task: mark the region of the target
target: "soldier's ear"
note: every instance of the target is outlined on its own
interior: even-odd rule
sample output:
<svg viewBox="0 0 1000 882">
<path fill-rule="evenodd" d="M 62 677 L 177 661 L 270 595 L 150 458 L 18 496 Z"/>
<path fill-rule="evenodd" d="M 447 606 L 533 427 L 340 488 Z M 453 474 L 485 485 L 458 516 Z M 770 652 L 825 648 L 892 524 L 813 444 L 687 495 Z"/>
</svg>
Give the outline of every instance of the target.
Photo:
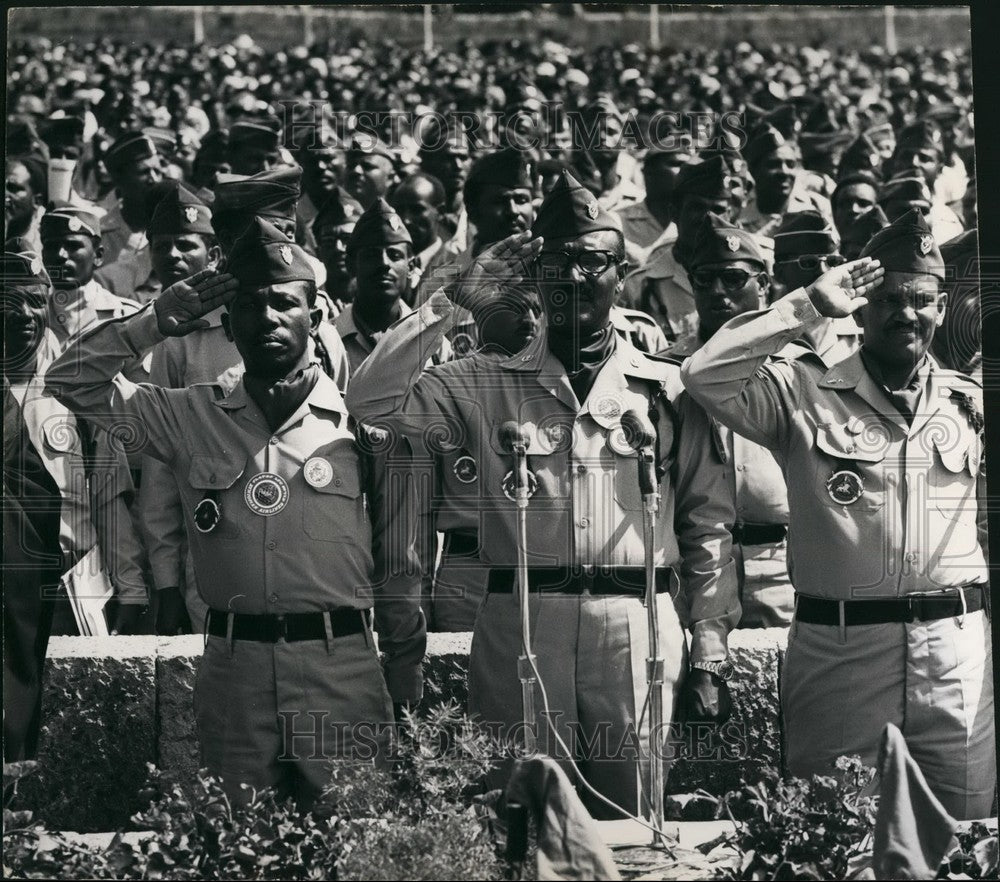
<svg viewBox="0 0 1000 882">
<path fill-rule="evenodd" d="M 94 264 L 95 268 L 101 267 L 104 262 L 104 251 L 103 244 L 98 239 L 94 249 L 95 258 L 94 256 Z"/>
<path fill-rule="evenodd" d="M 235 342 L 231 331 L 229 311 L 224 311 L 220 317 L 222 326 L 228 341 L 231 342 Z"/>
<path fill-rule="evenodd" d="M 221 248 L 217 243 L 211 246 L 210 246 L 207 252 L 209 266 L 218 267 L 219 264 L 223 257 Z"/>
<path fill-rule="evenodd" d="M 770 296 L 772 285 L 771 280 L 767 273 L 762 272 L 758 276 L 758 283 L 763 304 L 767 304 L 770 303 Z"/>
<path fill-rule="evenodd" d="M 310 316 L 310 326 L 311 332 L 316 332 L 318 329 L 322 320 L 323 315 L 322 311 L 319 307 L 314 305 L 310 310 L 309 314 Z"/>
</svg>

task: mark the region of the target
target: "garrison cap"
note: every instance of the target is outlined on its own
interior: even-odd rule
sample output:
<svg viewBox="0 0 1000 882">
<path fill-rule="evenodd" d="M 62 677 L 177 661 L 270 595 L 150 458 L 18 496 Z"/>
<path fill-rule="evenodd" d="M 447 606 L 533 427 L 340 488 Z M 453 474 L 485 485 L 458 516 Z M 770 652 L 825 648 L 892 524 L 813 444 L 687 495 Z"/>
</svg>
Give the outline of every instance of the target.
<svg viewBox="0 0 1000 882">
<path fill-rule="evenodd" d="M 784 136 L 780 131 L 770 124 L 763 124 L 750 137 L 746 145 L 743 149 L 743 155 L 749 165 L 753 165 L 766 156 L 776 151 L 786 144 L 796 145 L 794 141 Z"/>
<path fill-rule="evenodd" d="M 219 173 L 215 190 L 214 212 L 219 217 L 228 213 L 252 214 L 267 217 L 290 218 L 295 216 L 295 207 L 300 195 L 301 167 L 281 166 L 249 176 L 227 173 Z"/>
<path fill-rule="evenodd" d="M 281 283 L 296 281 L 315 281 L 315 273 L 303 249 L 287 238 L 284 234 L 263 218 L 254 217 L 246 229 L 233 245 L 226 261 L 227 271 L 237 279 L 240 288 L 253 290 Z"/>
<path fill-rule="evenodd" d="M 620 224 L 608 212 L 601 208 L 595 196 L 564 169 L 556 183 L 542 202 L 533 226 L 533 234 L 551 239 L 573 238 L 593 232 L 607 230 L 621 231 Z"/>
<path fill-rule="evenodd" d="M 843 232 L 840 246 L 842 253 L 860 253 L 872 238 L 880 231 L 889 225 L 888 220 L 880 207 L 876 205 L 856 218 Z"/>
<path fill-rule="evenodd" d="M 136 131 L 132 130 L 125 133 L 113 142 L 104 155 L 104 160 L 109 170 L 123 168 L 127 163 L 159 155 L 153 139 L 143 131 Z"/>
<path fill-rule="evenodd" d="M 790 103 L 782 103 L 763 115 L 763 121 L 777 130 L 786 139 L 791 140 L 796 138 L 801 128 L 796 107 Z"/>
<path fill-rule="evenodd" d="M 802 255 L 829 255 L 837 252 L 838 243 L 836 234 L 822 214 L 812 209 L 786 215 L 773 237 L 776 262 L 793 259 Z"/>
<path fill-rule="evenodd" d="M 176 133 L 171 130 L 166 128 L 150 126 L 143 129 L 143 133 L 152 140 L 159 152 L 169 156 L 175 154 L 178 146 L 178 139 Z"/>
<path fill-rule="evenodd" d="M 324 228 L 357 223 L 363 212 L 361 204 L 347 193 L 343 188 L 337 187 L 330 195 L 318 212 L 312 223 L 312 229 L 317 232 Z"/>
<path fill-rule="evenodd" d="M 40 287 L 51 288 L 51 281 L 40 256 L 31 251 L 18 253 L 5 252 L 3 258 L 2 275 L 0 281 L 4 289 L 18 289 Z"/>
<path fill-rule="evenodd" d="M 162 235 L 181 235 L 190 234 L 215 235 L 212 223 L 212 211 L 198 196 L 182 185 L 178 185 L 158 202 L 147 228 L 147 236 Z"/>
<path fill-rule="evenodd" d="M 528 189 L 534 191 L 534 166 L 528 155 L 513 147 L 509 147 L 477 159 L 472 166 L 465 187 L 465 203 L 469 204 L 471 194 L 475 194 L 483 186 L 491 185 L 514 189 Z"/>
<path fill-rule="evenodd" d="M 359 250 L 369 247 L 384 247 L 390 245 L 407 243 L 412 246 L 412 239 L 401 218 L 385 199 L 380 197 L 359 218 L 347 243 L 346 252 L 348 265 L 352 264 L 355 256 Z"/>
<path fill-rule="evenodd" d="M 847 148 L 841 158 L 838 167 L 838 179 L 856 171 L 867 172 L 880 177 L 883 158 L 867 134 L 861 133 Z"/>
<path fill-rule="evenodd" d="M 37 155 L 43 162 L 49 159 L 48 147 L 39 135 L 34 121 L 27 117 L 9 117 L 7 121 L 6 140 L 7 156 L 19 155 Z"/>
<path fill-rule="evenodd" d="M 225 159 L 228 147 L 228 129 L 213 129 L 202 138 L 195 157 L 195 162 L 204 161 L 220 161 Z"/>
<path fill-rule="evenodd" d="M 268 117 L 242 118 L 232 124 L 229 130 L 228 147 L 230 153 L 242 147 L 255 147 L 268 151 L 275 151 L 279 148 L 280 132 L 280 124 L 277 119 Z"/>
<path fill-rule="evenodd" d="M 59 203 L 51 206 L 42 217 L 39 226 L 39 233 L 42 240 L 81 233 L 94 237 L 101 237 L 100 208 L 92 204 Z"/>
<path fill-rule="evenodd" d="M 850 186 L 858 184 L 865 184 L 873 188 L 877 193 L 881 186 L 881 181 L 872 173 L 857 171 L 840 177 L 831 195 L 830 199 L 831 205 L 836 204 L 838 197 L 843 190 Z"/>
<path fill-rule="evenodd" d="M 49 147 L 68 146 L 82 142 L 84 133 L 85 123 L 82 117 L 74 115 L 66 115 L 59 117 L 50 118 L 40 121 L 38 126 L 40 136 Z"/>
<path fill-rule="evenodd" d="M 918 150 L 930 149 L 940 154 L 943 150 L 943 139 L 940 129 L 933 121 L 921 119 L 903 128 L 899 133 L 896 140 L 896 154 L 900 153 L 903 149 Z"/>
<path fill-rule="evenodd" d="M 953 270 L 954 279 L 956 283 L 968 283 L 972 281 L 978 281 L 978 256 L 979 252 L 978 231 L 975 227 L 958 235 L 942 245 L 940 249 L 945 264 Z"/>
<path fill-rule="evenodd" d="M 708 199 L 731 200 L 736 182 L 731 174 L 731 168 L 722 154 L 718 153 L 703 161 L 686 164 L 679 171 L 676 178 L 672 198 L 678 205 L 685 196 L 694 195 Z"/>
<path fill-rule="evenodd" d="M 355 160 L 361 155 L 374 155 L 381 156 L 395 163 L 397 156 L 387 144 L 374 134 L 362 131 L 354 133 L 351 138 L 346 151 L 348 162 Z"/>
<path fill-rule="evenodd" d="M 925 219 L 919 210 L 913 209 L 877 233 L 863 249 L 860 256 L 878 259 L 887 271 L 932 274 L 944 281 L 944 260 Z"/>
<path fill-rule="evenodd" d="M 686 264 L 687 271 L 692 272 L 700 266 L 708 264 L 733 262 L 739 260 L 756 262 L 762 269 L 766 269 L 767 263 L 753 234 L 734 226 L 722 217 L 712 212 L 708 212 L 699 228 L 691 255 Z"/>
<path fill-rule="evenodd" d="M 930 204 L 932 200 L 932 195 L 923 177 L 907 176 L 893 178 L 883 184 L 878 196 L 879 204 L 884 205 L 893 200 L 911 201 L 921 201 Z"/>
</svg>

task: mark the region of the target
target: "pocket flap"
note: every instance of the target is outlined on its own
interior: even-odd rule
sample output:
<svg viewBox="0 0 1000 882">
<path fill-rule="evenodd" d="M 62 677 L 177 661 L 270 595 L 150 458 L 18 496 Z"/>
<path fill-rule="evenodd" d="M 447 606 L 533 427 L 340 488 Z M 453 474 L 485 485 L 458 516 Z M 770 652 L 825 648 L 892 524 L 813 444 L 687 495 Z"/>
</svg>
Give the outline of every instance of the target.
<svg viewBox="0 0 1000 882">
<path fill-rule="evenodd" d="M 203 454 L 196 454 L 192 457 L 188 478 L 190 485 L 197 489 L 211 489 L 222 490 L 230 488 L 243 474 L 245 470 L 245 460 L 221 457 Z"/>
<path fill-rule="evenodd" d="M 889 442 L 888 436 L 872 438 L 856 431 L 856 425 L 850 423 L 846 424 L 833 423 L 818 425 L 816 431 L 816 445 L 823 452 L 836 458 L 876 463 L 884 460 Z"/>
<path fill-rule="evenodd" d="M 353 498 L 357 498 L 361 493 L 361 483 L 357 464 L 349 465 L 328 456 L 313 456 L 308 459 L 303 467 L 303 474 L 308 488 L 322 494 L 330 494 Z"/>
<path fill-rule="evenodd" d="M 967 437 L 963 436 L 958 438 L 934 436 L 933 444 L 943 465 L 948 471 L 956 474 L 964 471 L 969 463 L 970 449 L 972 439 Z M 975 473 L 970 464 L 970 472 Z M 978 469 L 978 460 L 975 467 Z"/>
</svg>

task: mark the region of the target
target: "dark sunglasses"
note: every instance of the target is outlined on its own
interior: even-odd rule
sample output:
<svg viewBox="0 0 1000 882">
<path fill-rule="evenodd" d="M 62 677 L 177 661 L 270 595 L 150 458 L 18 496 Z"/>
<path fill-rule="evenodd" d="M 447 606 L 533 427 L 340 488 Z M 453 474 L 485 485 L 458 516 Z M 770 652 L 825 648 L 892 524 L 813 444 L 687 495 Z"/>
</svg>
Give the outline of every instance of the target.
<svg viewBox="0 0 1000 882">
<path fill-rule="evenodd" d="M 741 291 L 756 274 L 737 267 L 727 267 L 719 270 L 707 269 L 699 269 L 691 274 L 691 282 L 694 287 L 701 290 L 707 290 L 712 288 L 716 280 L 721 280 L 723 288 L 729 292 Z"/>
<path fill-rule="evenodd" d="M 615 254 L 609 251 L 583 251 L 572 254 L 564 251 L 543 251 L 538 256 L 537 261 L 538 265 L 543 271 L 564 272 L 568 270 L 571 264 L 575 264 L 583 274 L 590 276 L 597 276 L 604 272 L 610 267 L 618 263 Z"/>
<path fill-rule="evenodd" d="M 795 264 L 802 270 L 809 271 L 824 270 L 841 265 L 846 262 L 846 258 L 839 254 L 833 254 L 829 255 L 801 255 L 796 258 L 794 258 L 777 262 L 784 265 Z"/>
</svg>

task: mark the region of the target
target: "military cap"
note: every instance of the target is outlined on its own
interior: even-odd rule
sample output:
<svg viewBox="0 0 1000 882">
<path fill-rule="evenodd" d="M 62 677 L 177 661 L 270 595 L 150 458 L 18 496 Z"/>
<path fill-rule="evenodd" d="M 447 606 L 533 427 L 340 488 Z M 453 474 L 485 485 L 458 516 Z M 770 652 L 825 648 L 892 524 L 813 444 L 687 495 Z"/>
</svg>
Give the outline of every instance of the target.
<svg viewBox="0 0 1000 882">
<path fill-rule="evenodd" d="M 47 288 L 51 287 L 51 281 L 40 256 L 30 251 L 17 253 L 11 252 L 5 252 L 3 256 L 2 278 L 0 280 L 4 289 L 43 287 Z"/>
<path fill-rule="evenodd" d="M 213 236 L 212 211 L 198 196 L 183 185 L 178 185 L 157 204 L 147 228 L 147 236 L 162 235 L 182 235 L 194 233 Z"/>
<path fill-rule="evenodd" d="M 318 231 L 323 228 L 340 226 L 347 224 L 357 223 L 363 212 L 361 204 L 350 196 L 343 188 L 337 187 L 325 202 L 318 212 L 312 223 L 313 230 Z"/>
<path fill-rule="evenodd" d="M 143 128 L 143 133 L 152 140 L 160 154 L 173 155 L 178 147 L 178 137 L 176 133 L 169 129 L 161 127 L 151 126 Z"/>
<path fill-rule="evenodd" d="M 790 140 L 796 138 L 802 126 L 799 120 L 796 108 L 793 103 L 783 103 L 763 115 L 763 121 L 777 130 L 786 139 Z"/>
<path fill-rule="evenodd" d="M 384 157 L 395 163 L 397 158 L 391 148 L 383 141 L 374 134 L 362 131 L 352 135 L 346 151 L 349 163 L 360 155 L 375 155 Z"/>
<path fill-rule="evenodd" d="M 881 182 L 874 174 L 865 172 L 857 171 L 838 178 L 837 184 L 832 192 L 830 199 L 831 205 L 835 205 L 840 194 L 843 190 L 850 186 L 858 184 L 865 184 L 872 187 L 877 193 L 881 186 Z"/>
<path fill-rule="evenodd" d="M 775 260 L 779 262 L 795 258 L 805 254 L 826 255 L 836 253 L 838 245 L 836 234 L 822 214 L 812 209 L 786 215 L 773 237 L 774 241 Z"/>
<path fill-rule="evenodd" d="M 108 148 L 104 156 L 104 160 L 109 170 L 122 168 L 127 163 L 159 155 L 154 142 L 144 131 L 128 131 L 115 140 Z"/>
<path fill-rule="evenodd" d="M 243 118 L 232 124 L 229 130 L 228 145 L 230 152 L 241 147 L 257 147 L 269 151 L 277 150 L 279 146 L 280 134 L 280 125 L 276 119 L 265 117 L 261 118 Z"/>
<path fill-rule="evenodd" d="M 85 122 L 82 117 L 74 115 L 65 115 L 58 117 L 53 117 L 39 122 L 39 133 L 42 139 L 49 147 L 73 145 L 83 140 Z"/>
<path fill-rule="evenodd" d="M 721 154 L 715 154 L 702 161 L 686 164 L 679 171 L 676 178 L 672 198 L 678 205 L 685 196 L 693 195 L 716 200 L 729 200 L 733 193 L 734 182 L 729 165 Z"/>
<path fill-rule="evenodd" d="M 713 212 L 708 212 L 699 227 L 692 252 L 686 264 L 687 269 L 692 272 L 699 266 L 716 263 L 724 263 L 742 260 L 756 262 L 764 270 L 767 264 L 754 235 L 736 226 Z"/>
<path fill-rule="evenodd" d="M 39 233 L 43 241 L 55 237 L 82 233 L 94 237 L 101 237 L 100 210 L 98 206 L 90 204 L 60 203 L 50 206 L 40 220 Z"/>
<path fill-rule="evenodd" d="M 249 176 L 221 172 L 216 179 L 214 213 L 217 218 L 230 213 L 252 214 L 267 217 L 290 218 L 295 216 L 295 207 L 300 195 L 301 167 L 281 166 Z"/>
<path fill-rule="evenodd" d="M 978 231 L 975 227 L 962 233 L 943 244 L 940 248 L 943 260 L 947 266 L 953 269 L 953 276 L 956 283 L 967 283 L 978 280 L 978 262 L 979 252 Z"/>
<path fill-rule="evenodd" d="M 882 205 L 894 200 L 907 201 L 922 201 L 930 204 L 932 200 L 932 195 L 923 177 L 907 176 L 893 178 L 883 184 L 878 196 L 878 201 Z"/>
<path fill-rule="evenodd" d="M 583 113 L 589 117 L 595 118 L 601 115 L 613 118 L 621 122 L 625 116 L 608 93 L 600 93 L 591 101 L 587 103 L 583 109 Z"/>
<path fill-rule="evenodd" d="M 34 122 L 26 117 L 10 117 L 7 122 L 6 145 L 8 156 L 17 155 L 34 155 L 39 157 L 43 162 L 48 160 L 49 156 L 47 144 L 40 138 Z"/>
<path fill-rule="evenodd" d="M 368 247 L 384 247 L 390 245 L 407 243 L 412 246 L 412 239 L 401 218 L 385 199 L 380 197 L 358 219 L 347 243 L 346 254 L 348 265 L 352 264 L 358 251 Z"/>
<path fill-rule="evenodd" d="M 882 156 L 868 135 L 861 133 L 847 148 L 841 158 L 838 167 L 838 178 L 841 178 L 853 172 L 867 172 L 881 177 Z"/>
<path fill-rule="evenodd" d="M 888 220 L 880 207 L 876 205 L 853 220 L 842 233 L 841 248 L 842 252 L 860 252 L 877 233 L 889 225 Z"/>
<path fill-rule="evenodd" d="M 944 260 L 925 219 L 919 210 L 913 209 L 874 235 L 862 251 L 861 256 L 877 259 L 887 271 L 932 274 L 944 281 Z"/>
<path fill-rule="evenodd" d="M 925 119 L 921 119 L 903 128 L 899 133 L 896 140 L 896 154 L 904 149 L 919 150 L 929 149 L 941 154 L 943 150 L 943 138 L 939 127 L 932 121 Z"/>
<path fill-rule="evenodd" d="M 573 238 L 597 231 L 610 230 L 621 231 L 620 223 L 600 206 L 595 196 L 568 172 L 564 170 L 551 190 L 542 202 L 532 229 L 535 235 L 552 239 L 559 238 Z"/>
<path fill-rule="evenodd" d="M 287 238 L 284 234 L 263 218 L 255 217 L 230 249 L 226 263 L 227 269 L 237 280 L 242 289 L 256 289 L 293 281 L 315 281 L 315 273 L 303 249 Z"/>
<path fill-rule="evenodd" d="M 795 144 L 795 142 L 787 138 L 773 126 L 765 124 L 759 127 L 750 136 L 747 143 L 743 149 L 743 155 L 749 165 L 753 165 L 766 156 L 776 151 L 786 144 Z"/>
<path fill-rule="evenodd" d="M 464 198 L 467 205 L 482 186 L 493 185 L 511 189 L 520 188 L 534 190 L 534 167 L 528 155 L 513 147 L 509 147 L 484 156 L 476 160 L 472 166 L 464 188 Z"/>
<path fill-rule="evenodd" d="M 195 157 L 195 162 L 210 160 L 218 161 L 225 159 L 228 147 L 228 129 L 214 129 L 205 134 L 201 141 Z"/>
</svg>

